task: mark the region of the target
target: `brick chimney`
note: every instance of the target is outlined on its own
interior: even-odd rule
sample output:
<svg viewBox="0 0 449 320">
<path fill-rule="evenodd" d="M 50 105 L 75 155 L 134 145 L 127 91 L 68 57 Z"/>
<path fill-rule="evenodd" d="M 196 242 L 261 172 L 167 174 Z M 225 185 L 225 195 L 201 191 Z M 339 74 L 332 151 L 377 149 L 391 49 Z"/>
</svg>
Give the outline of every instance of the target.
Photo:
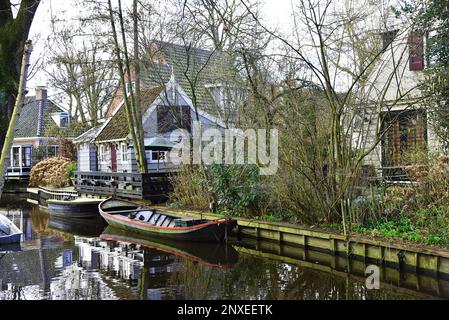
<svg viewBox="0 0 449 320">
<path fill-rule="evenodd" d="M 42 86 L 39 86 L 35 88 L 35 99 L 38 103 L 38 120 L 37 133 L 36 131 L 37 136 L 41 136 L 42 135 L 43 127 L 43 121 L 44 113 L 47 102 L 47 91 L 46 87 Z"/>
<path fill-rule="evenodd" d="M 46 87 L 42 86 L 39 86 L 35 88 L 35 99 L 38 100 L 42 100 L 46 101 L 47 97 L 47 91 Z"/>
</svg>

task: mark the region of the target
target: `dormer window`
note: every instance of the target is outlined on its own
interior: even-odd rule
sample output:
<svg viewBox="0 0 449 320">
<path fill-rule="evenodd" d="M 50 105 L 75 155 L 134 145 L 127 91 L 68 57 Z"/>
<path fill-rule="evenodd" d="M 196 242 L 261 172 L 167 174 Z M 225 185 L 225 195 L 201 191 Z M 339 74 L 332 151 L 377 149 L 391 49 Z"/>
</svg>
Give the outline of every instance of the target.
<svg viewBox="0 0 449 320">
<path fill-rule="evenodd" d="M 70 120 L 69 113 L 64 111 L 62 112 L 52 113 L 51 116 L 56 125 L 60 128 L 65 128 L 69 126 Z"/>
<path fill-rule="evenodd" d="M 224 88 L 224 86 L 220 84 L 209 84 L 211 85 L 206 85 L 206 87 L 209 91 L 213 98 L 216 104 L 221 108 L 223 108 L 226 102 L 226 96 Z"/>
<path fill-rule="evenodd" d="M 63 128 L 67 127 L 69 124 L 69 116 L 68 112 L 61 112 L 60 115 L 60 127 Z"/>
</svg>

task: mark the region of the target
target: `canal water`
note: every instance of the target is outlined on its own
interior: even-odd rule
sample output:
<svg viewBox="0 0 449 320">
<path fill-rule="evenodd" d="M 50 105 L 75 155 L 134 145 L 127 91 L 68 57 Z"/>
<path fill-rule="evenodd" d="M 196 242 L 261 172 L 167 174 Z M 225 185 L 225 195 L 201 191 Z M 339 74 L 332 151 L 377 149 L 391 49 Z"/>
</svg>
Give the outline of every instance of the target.
<svg viewBox="0 0 449 320">
<path fill-rule="evenodd" d="M 26 300 L 61 299 L 210 299 L 444 299 L 449 297 L 449 281 L 424 275 L 410 274 L 385 267 L 380 268 L 380 289 L 368 290 L 365 285 L 365 262 L 346 259 L 308 250 L 249 240 L 232 240 L 226 245 L 201 243 L 167 242 L 124 233 L 109 227 L 100 219 L 69 220 L 48 215 L 23 199 L 6 195 L 0 203 L 0 211 L 16 223 L 23 231 L 21 243 L 16 245 L 0 246 L 0 300 L 22 299 Z"/>
</svg>

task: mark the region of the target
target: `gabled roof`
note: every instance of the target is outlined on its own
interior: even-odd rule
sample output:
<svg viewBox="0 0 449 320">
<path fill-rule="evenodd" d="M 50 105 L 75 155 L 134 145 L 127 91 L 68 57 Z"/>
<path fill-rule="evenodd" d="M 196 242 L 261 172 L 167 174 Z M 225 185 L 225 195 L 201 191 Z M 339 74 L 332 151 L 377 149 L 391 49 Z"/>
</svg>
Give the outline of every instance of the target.
<svg viewBox="0 0 449 320">
<path fill-rule="evenodd" d="M 55 104 L 50 100 L 46 98 L 42 116 L 38 111 L 43 100 L 36 100 L 34 96 L 27 96 L 24 100 L 24 104 L 19 117 L 16 122 L 14 130 L 14 138 L 35 137 L 48 137 L 48 131 L 55 123 L 51 116 L 52 113 L 65 112 L 65 110 Z"/>
<path fill-rule="evenodd" d="M 73 142 L 75 143 L 88 142 L 92 142 L 95 138 L 102 127 L 106 125 L 106 123 L 104 123 L 100 125 L 92 128 L 88 130 L 79 136 L 74 139 Z"/>
<path fill-rule="evenodd" d="M 96 137 L 94 140 L 95 142 L 108 141 L 118 140 L 122 140 L 126 139 L 129 133 L 129 130 L 126 113 L 126 109 L 123 102 L 118 110 L 98 132 Z M 159 86 L 146 90 L 142 91 L 141 95 L 141 99 L 142 115 L 147 110 L 160 94 L 165 87 Z M 78 140 L 81 136 L 77 138 Z"/>
<path fill-rule="evenodd" d="M 141 76 L 143 85 L 148 87 L 167 83 L 173 73 L 178 84 L 184 89 L 186 93 L 194 103 L 193 98 L 195 92 L 197 106 L 207 112 L 214 115 L 218 114 L 218 107 L 213 98 L 207 86 L 229 82 L 230 61 L 227 55 L 223 52 L 213 51 L 196 48 L 160 41 L 153 40 L 147 58 L 143 63 L 141 70 Z"/>
</svg>

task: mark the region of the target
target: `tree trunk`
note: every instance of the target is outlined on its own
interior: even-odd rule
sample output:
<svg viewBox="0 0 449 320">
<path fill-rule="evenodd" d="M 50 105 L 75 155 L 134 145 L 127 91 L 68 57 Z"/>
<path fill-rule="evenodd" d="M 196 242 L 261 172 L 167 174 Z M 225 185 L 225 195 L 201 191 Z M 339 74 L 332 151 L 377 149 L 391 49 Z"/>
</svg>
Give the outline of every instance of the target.
<svg viewBox="0 0 449 320">
<path fill-rule="evenodd" d="M 143 135 L 139 134 L 142 130 L 142 117 L 138 118 L 137 113 L 135 95 L 130 84 L 129 95 L 129 99 L 126 91 L 125 72 L 127 73 L 129 83 L 131 80 L 131 76 L 129 56 L 128 56 L 124 26 L 120 0 L 118 1 L 119 11 L 119 17 L 123 43 L 124 59 L 124 63 L 122 60 L 118 38 L 118 34 L 115 25 L 111 0 L 108 0 L 109 15 L 114 44 L 114 50 L 116 57 L 117 68 L 119 73 L 120 83 L 124 92 L 123 91 L 124 102 L 129 130 L 132 138 L 137 164 L 141 173 L 147 173 L 147 162 L 144 147 Z"/>
<path fill-rule="evenodd" d="M 12 110 L 18 91 L 18 86 L 20 74 L 22 57 L 24 45 L 28 37 L 29 32 L 34 16 L 40 2 L 40 0 L 22 0 L 15 19 L 12 12 L 12 6 L 9 0 L 0 0 L 0 147 L 3 144 Z"/>
</svg>

